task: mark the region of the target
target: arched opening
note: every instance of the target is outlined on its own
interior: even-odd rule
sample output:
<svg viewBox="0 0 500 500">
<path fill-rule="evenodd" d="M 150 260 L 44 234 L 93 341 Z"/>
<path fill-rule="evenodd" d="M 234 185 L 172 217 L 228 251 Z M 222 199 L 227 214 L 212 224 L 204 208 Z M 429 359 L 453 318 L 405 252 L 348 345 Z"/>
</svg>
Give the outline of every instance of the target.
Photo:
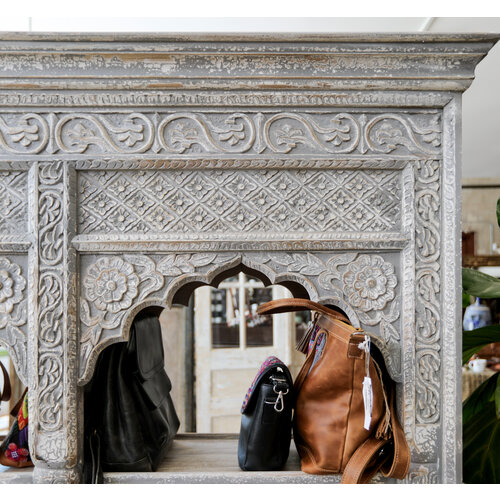
<svg viewBox="0 0 500 500">
<path fill-rule="evenodd" d="M 271 316 L 257 316 L 256 309 L 259 304 L 275 299 L 289 297 L 309 298 L 309 293 L 303 285 L 291 279 L 285 279 L 276 284 L 263 272 L 240 264 L 220 273 L 211 280 L 210 285 L 201 281 L 187 282 L 178 288 L 172 298 L 172 307 L 163 311 L 160 318 L 164 335 L 164 346 L 167 372 L 172 381 L 172 396 L 180 417 L 182 431 L 208 433 L 238 433 L 241 418 L 240 409 L 246 392 L 263 361 L 270 356 L 276 356 L 289 366 L 293 374 L 297 373 L 303 361 L 303 355 L 293 348 L 305 332 L 311 315 L 307 312 L 289 313 Z"/>
<path fill-rule="evenodd" d="M 194 290 L 199 287 L 208 285 L 214 287 L 218 287 L 220 283 L 227 279 L 240 273 L 247 275 L 261 281 L 266 286 L 270 286 L 273 282 L 269 276 L 263 271 L 258 270 L 254 267 L 250 267 L 241 262 L 230 268 L 223 270 L 216 275 L 207 283 L 200 280 L 196 280 L 188 281 L 189 277 L 185 278 L 186 282 L 179 285 L 172 298 L 172 304 L 187 305 Z M 303 284 L 293 280 L 288 276 L 278 276 L 274 283 L 282 286 L 288 289 L 294 298 L 312 298 L 310 293 Z"/>
<path fill-rule="evenodd" d="M 135 315 L 146 309 L 158 311 L 162 331 L 165 368 L 172 382 L 172 397 L 181 422 L 181 432 L 238 433 L 240 423 L 240 407 L 247 390 L 262 363 L 268 356 L 276 356 L 288 365 L 293 375 L 297 374 L 303 362 L 303 354 L 295 350 L 295 344 L 303 337 L 310 319 L 310 312 L 288 313 L 270 316 L 260 316 L 255 313 L 258 305 L 273 299 L 289 297 L 318 299 L 315 287 L 307 278 L 297 273 L 277 274 L 265 258 L 254 262 L 245 256 L 236 256 L 229 263 L 210 268 L 205 274 L 187 272 L 170 282 L 162 299 L 133 304 L 125 324 L 130 326 Z M 341 306 L 334 299 L 323 301 L 326 305 L 343 312 Z"/>
</svg>

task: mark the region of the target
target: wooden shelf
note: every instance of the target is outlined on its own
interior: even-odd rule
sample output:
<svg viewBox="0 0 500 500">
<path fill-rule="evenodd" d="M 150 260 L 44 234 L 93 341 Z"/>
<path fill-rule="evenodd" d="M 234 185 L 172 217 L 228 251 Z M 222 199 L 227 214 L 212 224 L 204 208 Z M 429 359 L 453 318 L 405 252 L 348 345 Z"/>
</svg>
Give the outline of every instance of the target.
<svg viewBox="0 0 500 500">
<path fill-rule="evenodd" d="M 474 267 L 495 266 L 500 266 L 500 255 L 477 255 L 475 256 L 463 256 L 463 267 Z"/>
<path fill-rule="evenodd" d="M 149 473 L 111 472 L 104 473 L 104 483 L 111 484 L 137 484 L 186 483 L 190 484 L 205 483 L 211 484 L 228 483 L 318 483 L 340 483 L 341 475 L 312 475 L 303 473 L 300 469 L 300 460 L 292 440 L 289 459 L 284 469 L 280 471 L 259 471 L 253 472 L 243 471 L 239 468 L 237 460 L 237 450 L 238 436 L 233 434 L 179 434 L 175 439 L 164 461 L 156 472 Z M 0 466 L 0 484 L 21 484 L 32 483 L 33 468 L 17 469 Z M 377 475 L 372 482 L 384 482 L 383 476 Z"/>
<path fill-rule="evenodd" d="M 283 471 L 263 471 L 253 472 L 243 471 L 238 467 L 237 452 L 238 435 L 200 434 L 181 434 L 176 437 L 164 461 L 155 473 L 104 473 L 104 483 L 336 483 L 340 482 L 340 475 L 312 475 L 303 473 L 300 469 L 300 461 L 292 440 L 289 459 Z"/>
<path fill-rule="evenodd" d="M 0 465 L 0 484 L 27 484 L 32 483 L 32 479 L 34 467 L 19 468 L 7 467 Z"/>
</svg>

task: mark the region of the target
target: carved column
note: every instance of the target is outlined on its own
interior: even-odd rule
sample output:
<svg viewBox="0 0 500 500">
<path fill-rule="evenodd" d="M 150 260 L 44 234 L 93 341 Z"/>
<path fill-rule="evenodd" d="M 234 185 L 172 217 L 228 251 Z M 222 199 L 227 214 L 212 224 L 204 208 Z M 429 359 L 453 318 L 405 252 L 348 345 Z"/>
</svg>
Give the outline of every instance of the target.
<svg viewBox="0 0 500 500">
<path fill-rule="evenodd" d="M 33 237 L 33 246 L 30 252 L 31 314 L 32 329 L 29 339 L 29 398 L 31 455 L 35 464 L 34 482 L 78 482 L 81 468 L 81 389 L 77 387 L 78 350 L 76 317 L 77 309 L 77 295 L 76 253 L 69 243 L 75 233 L 75 174 L 63 161 L 42 161 L 32 163 L 30 194 L 31 224 L 30 231 Z"/>
</svg>

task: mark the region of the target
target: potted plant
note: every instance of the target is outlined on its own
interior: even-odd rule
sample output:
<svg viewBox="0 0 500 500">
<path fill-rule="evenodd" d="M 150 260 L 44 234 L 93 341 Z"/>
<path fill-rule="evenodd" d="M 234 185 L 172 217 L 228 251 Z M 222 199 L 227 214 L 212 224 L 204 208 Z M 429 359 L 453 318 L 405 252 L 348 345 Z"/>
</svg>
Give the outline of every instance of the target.
<svg viewBox="0 0 500 500">
<path fill-rule="evenodd" d="M 465 483 L 500 483 L 500 372 L 496 372 L 473 392 L 463 403 L 463 479 Z M 464 293 L 481 298 L 500 298 L 500 280 L 488 275 L 472 269 L 463 268 L 462 272 Z M 492 343 L 500 342 L 500 325 L 496 324 L 463 332 L 463 339 L 462 360 L 464 364 L 476 353 L 486 346 Z M 498 223 L 500 228 L 500 197 L 496 208 Z"/>
</svg>

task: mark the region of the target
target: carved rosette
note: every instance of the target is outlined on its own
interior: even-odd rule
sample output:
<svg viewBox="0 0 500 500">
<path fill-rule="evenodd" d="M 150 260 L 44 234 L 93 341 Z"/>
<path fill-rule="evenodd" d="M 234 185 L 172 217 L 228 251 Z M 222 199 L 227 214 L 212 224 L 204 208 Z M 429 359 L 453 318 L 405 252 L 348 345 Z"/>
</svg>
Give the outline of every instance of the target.
<svg viewBox="0 0 500 500">
<path fill-rule="evenodd" d="M 105 257 L 100 259 L 88 270 L 88 274 L 84 281 L 87 299 L 93 303 L 97 309 L 116 313 L 131 306 L 133 300 L 137 296 L 138 292 L 139 277 L 135 274 L 132 264 L 124 261 L 118 257 L 110 258 Z"/>
<path fill-rule="evenodd" d="M 0 342 L 7 348 L 14 363 L 18 374 L 23 381 L 26 382 L 26 372 L 27 346 L 26 335 L 22 328 L 27 324 L 26 307 L 26 298 L 25 294 L 26 284 L 26 280 L 19 265 L 6 257 L 0 255 Z"/>
<path fill-rule="evenodd" d="M 103 331 L 108 330 L 114 330 L 122 324 L 132 305 L 140 303 L 150 295 L 163 287 L 164 277 L 156 271 L 156 265 L 153 259 L 145 256 L 130 255 L 125 257 L 101 257 L 89 267 L 82 281 L 83 287 L 80 303 L 80 318 L 83 325 L 80 343 L 81 348 L 80 371 L 80 376 L 96 346 L 101 342 Z"/>
<path fill-rule="evenodd" d="M 439 407 L 440 403 L 440 343 L 441 333 L 440 292 L 441 288 L 440 269 L 440 161 L 419 161 L 415 166 L 416 186 L 415 202 L 416 232 L 415 236 L 416 264 L 416 393 L 417 398 L 416 413 L 416 423 L 421 424 L 430 424 L 438 422 L 440 417 Z"/>
<path fill-rule="evenodd" d="M 347 271 L 343 274 L 344 292 L 348 298 L 348 303 L 364 312 L 383 309 L 388 302 L 392 301 L 395 295 L 394 289 L 397 283 L 393 265 L 384 261 L 382 257 L 377 255 L 373 256 L 366 255 L 362 255 L 347 266 Z"/>
</svg>

